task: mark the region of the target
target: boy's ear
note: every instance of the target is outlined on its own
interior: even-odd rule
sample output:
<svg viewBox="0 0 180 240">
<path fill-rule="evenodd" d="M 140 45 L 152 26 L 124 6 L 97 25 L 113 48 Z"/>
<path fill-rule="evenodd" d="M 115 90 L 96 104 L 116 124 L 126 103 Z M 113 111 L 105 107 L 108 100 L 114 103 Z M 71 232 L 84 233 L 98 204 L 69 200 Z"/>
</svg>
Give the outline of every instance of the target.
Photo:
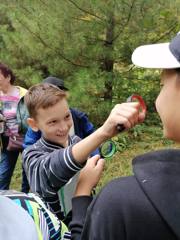
<svg viewBox="0 0 180 240">
<path fill-rule="evenodd" d="M 30 126 L 32 130 L 37 132 L 39 129 L 36 122 L 33 118 L 27 118 L 27 122 L 29 126 Z"/>
</svg>

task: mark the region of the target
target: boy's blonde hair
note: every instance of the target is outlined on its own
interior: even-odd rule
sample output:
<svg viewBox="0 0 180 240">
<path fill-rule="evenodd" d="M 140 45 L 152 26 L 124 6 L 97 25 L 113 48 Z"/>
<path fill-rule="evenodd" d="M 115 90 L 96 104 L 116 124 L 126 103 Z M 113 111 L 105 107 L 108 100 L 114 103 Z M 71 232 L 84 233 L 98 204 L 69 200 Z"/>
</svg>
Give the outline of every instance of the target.
<svg viewBox="0 0 180 240">
<path fill-rule="evenodd" d="M 30 117 L 34 118 L 35 119 L 37 117 L 38 111 L 39 108 L 45 109 L 55 105 L 58 102 L 63 99 L 67 97 L 66 93 L 62 90 L 55 86 L 51 84 L 43 83 L 39 84 L 37 84 L 29 88 L 29 89 L 25 96 L 25 103 L 27 107 Z"/>
</svg>

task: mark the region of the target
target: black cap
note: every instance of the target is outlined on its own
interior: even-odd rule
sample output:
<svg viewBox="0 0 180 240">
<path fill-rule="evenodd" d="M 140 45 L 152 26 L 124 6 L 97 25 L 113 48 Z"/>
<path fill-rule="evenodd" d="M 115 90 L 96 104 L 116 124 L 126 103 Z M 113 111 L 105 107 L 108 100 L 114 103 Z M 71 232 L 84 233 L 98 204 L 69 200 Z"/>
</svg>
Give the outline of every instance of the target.
<svg viewBox="0 0 180 240">
<path fill-rule="evenodd" d="M 50 76 L 46 78 L 41 82 L 46 83 L 48 83 L 54 85 L 58 87 L 62 90 L 68 91 L 68 87 L 67 89 L 64 85 L 64 81 L 61 79 L 51 76 Z"/>
<path fill-rule="evenodd" d="M 169 45 L 169 48 L 171 52 L 177 60 L 179 63 L 180 61 L 180 34 L 178 33 L 171 41 Z"/>
</svg>

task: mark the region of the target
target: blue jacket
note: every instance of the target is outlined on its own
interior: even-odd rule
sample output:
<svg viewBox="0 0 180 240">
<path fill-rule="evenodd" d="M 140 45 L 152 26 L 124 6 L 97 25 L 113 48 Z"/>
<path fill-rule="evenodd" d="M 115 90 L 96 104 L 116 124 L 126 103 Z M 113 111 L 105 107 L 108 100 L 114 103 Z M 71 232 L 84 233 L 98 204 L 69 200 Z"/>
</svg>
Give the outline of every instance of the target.
<svg viewBox="0 0 180 240">
<path fill-rule="evenodd" d="M 79 136 L 82 139 L 93 133 L 95 129 L 94 128 L 93 124 L 88 120 L 88 117 L 85 113 L 73 108 L 70 108 L 71 113 L 72 115 L 74 126 L 75 135 Z M 36 132 L 34 131 L 29 127 L 25 136 L 23 147 L 25 148 L 33 144 L 38 140 L 39 140 L 41 136 L 41 132 L 40 131 Z M 96 155 L 94 154 L 99 154 L 99 150 L 98 149 L 92 153 L 91 156 Z"/>
</svg>

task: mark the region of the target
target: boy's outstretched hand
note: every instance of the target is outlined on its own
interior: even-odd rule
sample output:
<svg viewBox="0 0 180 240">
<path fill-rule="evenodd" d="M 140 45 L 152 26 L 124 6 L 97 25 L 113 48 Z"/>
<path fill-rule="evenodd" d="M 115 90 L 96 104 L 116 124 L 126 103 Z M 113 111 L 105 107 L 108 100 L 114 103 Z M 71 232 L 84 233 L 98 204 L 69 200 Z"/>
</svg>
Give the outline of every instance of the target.
<svg viewBox="0 0 180 240">
<path fill-rule="evenodd" d="M 104 159 L 100 158 L 100 156 L 99 155 L 95 155 L 87 160 L 87 162 L 85 166 L 81 171 L 79 177 L 75 192 L 75 196 L 81 196 L 90 195 L 92 191 L 92 189 L 96 186 L 99 181 L 103 171 L 104 165 Z"/>
<path fill-rule="evenodd" d="M 145 118 L 145 111 L 141 111 L 141 106 L 140 102 L 125 102 L 127 103 L 118 104 L 113 108 L 109 116 L 102 126 L 99 128 L 94 132 L 76 144 L 72 147 L 72 153 L 74 157 L 75 160 L 80 163 L 84 163 L 90 154 L 102 144 L 103 142 L 119 133 L 118 128 L 119 125 L 123 125 L 124 129 L 128 129 L 133 127 L 137 124 L 142 122 Z"/>
<path fill-rule="evenodd" d="M 118 130 L 117 131 L 117 127 L 114 128 L 113 126 L 118 126 L 118 124 L 122 124 L 123 125 L 125 129 L 129 129 L 133 127 L 137 124 L 143 122 L 145 118 L 145 112 L 141 112 L 140 110 L 141 106 L 139 102 L 129 102 L 127 103 L 117 104 L 112 110 L 108 118 L 105 122 L 101 128 L 103 129 L 103 132 L 107 134 L 107 138 L 110 138 L 117 134 Z"/>
</svg>

